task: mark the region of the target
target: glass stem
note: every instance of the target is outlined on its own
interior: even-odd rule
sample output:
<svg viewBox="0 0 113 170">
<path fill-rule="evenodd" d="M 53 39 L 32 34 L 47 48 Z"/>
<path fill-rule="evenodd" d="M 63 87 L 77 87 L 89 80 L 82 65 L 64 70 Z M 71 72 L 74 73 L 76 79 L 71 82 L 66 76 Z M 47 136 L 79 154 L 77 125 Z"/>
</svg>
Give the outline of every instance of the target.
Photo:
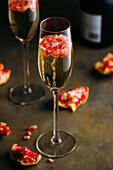
<svg viewBox="0 0 113 170">
<path fill-rule="evenodd" d="M 53 114 L 53 135 L 52 140 L 51 138 L 52 143 L 57 144 L 61 143 L 61 139 L 59 137 L 59 113 L 58 98 L 58 92 L 54 92 L 53 90 L 54 103 Z"/>
<path fill-rule="evenodd" d="M 28 51 L 29 45 L 30 44 L 26 43 L 24 44 L 23 45 L 23 65 L 24 79 L 24 91 L 22 91 L 26 94 L 33 92 L 32 91 L 30 86 L 30 82 L 29 78 L 30 76 L 29 61 Z"/>
</svg>

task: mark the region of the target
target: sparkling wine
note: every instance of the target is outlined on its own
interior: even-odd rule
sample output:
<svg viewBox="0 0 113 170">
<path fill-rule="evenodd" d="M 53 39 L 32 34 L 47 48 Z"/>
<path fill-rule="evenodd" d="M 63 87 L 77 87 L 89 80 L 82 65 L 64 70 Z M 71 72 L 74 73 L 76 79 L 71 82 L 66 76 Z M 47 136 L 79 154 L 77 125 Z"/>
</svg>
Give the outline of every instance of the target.
<svg viewBox="0 0 113 170">
<path fill-rule="evenodd" d="M 30 71 L 29 52 L 29 42 L 31 41 L 35 34 L 36 33 L 39 21 L 39 5 L 38 0 L 8 0 L 8 10 L 9 22 L 12 30 L 16 38 L 22 43 L 23 49 L 23 83 L 17 84 L 11 88 L 9 92 L 9 96 L 12 101 L 17 104 L 24 105 L 32 104 L 35 103 L 40 100 L 43 99 L 45 93 L 42 87 L 37 84 L 33 83 L 30 82 Z"/>
<path fill-rule="evenodd" d="M 65 85 L 71 74 L 72 68 L 72 63 L 73 63 L 71 55 L 72 55 L 72 51 L 71 42 L 68 42 L 68 40 L 66 36 L 61 35 L 57 36 L 59 35 L 52 36 L 51 34 L 51 36 L 47 36 L 42 39 L 41 40 L 39 44 L 38 56 L 39 70 L 41 77 L 47 86 L 51 89 L 59 89 L 63 87 Z"/>
<path fill-rule="evenodd" d="M 35 4 L 30 4 L 30 1 L 29 4 L 28 3 L 27 5 L 28 1 L 24 1 L 24 4 L 23 1 L 20 1 L 16 0 L 18 1 L 14 0 L 16 1 L 12 1 L 10 2 L 9 0 L 9 21 L 11 28 L 15 35 L 17 39 L 20 39 L 18 40 L 23 41 L 24 39 L 24 43 L 26 41 L 30 41 L 33 37 L 36 32 L 38 23 L 39 23 L 39 6 L 37 0 L 34 0 Z M 16 2 L 16 6 L 15 4 Z"/>
</svg>

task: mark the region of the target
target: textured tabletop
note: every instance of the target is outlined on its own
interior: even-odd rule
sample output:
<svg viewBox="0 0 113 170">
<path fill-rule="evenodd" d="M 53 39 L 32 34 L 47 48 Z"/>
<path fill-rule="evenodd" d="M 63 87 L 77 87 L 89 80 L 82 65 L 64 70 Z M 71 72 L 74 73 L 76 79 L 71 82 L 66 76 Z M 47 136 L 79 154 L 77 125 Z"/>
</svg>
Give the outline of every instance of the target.
<svg viewBox="0 0 113 170">
<path fill-rule="evenodd" d="M 11 102 L 8 97 L 9 89 L 11 86 L 17 83 L 22 82 L 22 61 L 23 63 L 22 54 L 22 45 L 14 37 L 10 29 L 8 24 L 8 20 L 4 10 L 7 10 L 6 6 L 1 12 L 3 18 L 1 17 L 3 23 L 0 27 L 0 62 L 2 63 L 12 71 L 11 77 L 7 83 L 7 84 L 0 86 L 0 121 L 7 122 L 11 128 L 12 132 L 9 136 L 0 137 L 0 169 L 3 170 L 27 169 L 36 170 L 63 170 L 61 169 L 70 170 L 113 170 L 113 78 L 111 77 L 101 75 L 94 70 L 94 63 L 99 60 L 102 60 L 105 55 L 109 52 L 113 52 L 113 46 L 108 47 L 99 49 L 90 48 L 81 43 L 76 37 L 73 31 L 74 60 L 73 69 L 72 75 L 68 83 L 64 89 L 74 88 L 81 86 L 89 86 L 89 97 L 86 103 L 78 108 L 74 113 L 69 109 L 64 109 L 60 108 L 60 129 L 68 131 L 74 136 L 77 142 L 77 148 L 70 154 L 62 158 L 58 158 L 54 160 L 54 163 L 49 163 L 46 157 L 43 156 L 41 161 L 37 165 L 33 166 L 24 167 L 15 162 L 10 159 L 10 148 L 12 144 L 17 143 L 21 146 L 25 146 L 29 147 L 32 151 L 37 152 L 35 144 L 37 137 L 43 132 L 52 129 L 52 112 L 53 106 L 52 99 L 52 95 L 48 88 L 44 84 L 41 80 L 38 72 L 36 63 L 37 61 L 37 41 L 38 33 L 34 38 L 30 44 L 29 53 L 30 59 L 30 63 L 31 77 L 30 81 L 39 84 L 44 88 L 45 92 L 45 97 L 42 101 L 35 104 L 22 107 Z M 27 126 L 33 124 L 38 124 L 38 129 L 34 131 L 32 136 L 30 140 L 23 140 L 23 136 L 25 135 L 25 130 Z M 2 6 L 6 5 L 6 1 Z"/>
</svg>

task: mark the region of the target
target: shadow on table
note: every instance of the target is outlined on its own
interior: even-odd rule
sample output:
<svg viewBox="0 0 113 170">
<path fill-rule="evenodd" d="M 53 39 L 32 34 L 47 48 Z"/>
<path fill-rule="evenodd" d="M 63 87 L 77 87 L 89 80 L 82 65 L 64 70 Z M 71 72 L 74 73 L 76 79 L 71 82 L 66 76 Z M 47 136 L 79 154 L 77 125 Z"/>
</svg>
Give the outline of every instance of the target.
<svg viewBox="0 0 113 170">
<path fill-rule="evenodd" d="M 43 110 L 52 111 L 53 109 L 53 98 L 49 98 L 51 99 L 47 99 L 44 103 L 41 103 L 45 106 L 41 107 L 45 109 Z"/>
<path fill-rule="evenodd" d="M 104 80 L 111 80 L 112 78 L 112 76 L 108 75 L 104 75 L 99 73 L 98 71 L 93 68 L 90 70 L 89 71 L 90 75 L 93 76 L 94 79 L 97 80 L 101 81 Z"/>
</svg>

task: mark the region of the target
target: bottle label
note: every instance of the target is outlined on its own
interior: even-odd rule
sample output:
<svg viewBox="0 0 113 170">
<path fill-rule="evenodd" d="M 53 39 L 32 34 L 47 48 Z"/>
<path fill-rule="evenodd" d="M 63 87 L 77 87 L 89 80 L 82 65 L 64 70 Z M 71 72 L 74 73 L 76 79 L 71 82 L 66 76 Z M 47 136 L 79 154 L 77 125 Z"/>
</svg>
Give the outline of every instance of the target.
<svg viewBox="0 0 113 170">
<path fill-rule="evenodd" d="M 101 32 L 102 20 L 102 16 L 100 15 L 96 15 L 87 13 L 83 11 L 81 11 L 81 22 L 80 31 L 82 36 L 87 40 L 92 41 L 90 42 L 100 43 L 101 41 Z"/>
</svg>

